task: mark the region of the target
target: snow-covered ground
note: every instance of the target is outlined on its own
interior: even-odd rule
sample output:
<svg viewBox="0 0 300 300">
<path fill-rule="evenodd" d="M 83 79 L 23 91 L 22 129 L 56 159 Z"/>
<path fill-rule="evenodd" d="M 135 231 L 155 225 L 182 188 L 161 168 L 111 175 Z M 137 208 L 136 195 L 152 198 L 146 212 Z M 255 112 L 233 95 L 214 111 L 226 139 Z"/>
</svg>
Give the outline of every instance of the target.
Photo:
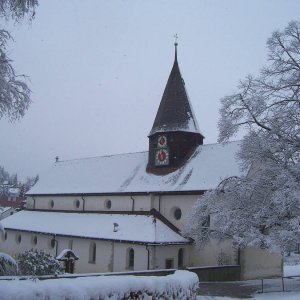
<svg viewBox="0 0 300 300">
<path fill-rule="evenodd" d="M 264 280 L 265 289 L 266 293 L 258 293 L 253 296 L 252 300 L 300 300 L 300 278 L 295 277 L 288 279 L 284 279 L 285 283 L 285 287 L 286 291 L 282 293 L 282 284 L 281 279 Z M 292 265 L 284 265 L 284 277 L 295 276 L 300 276 L 300 264 L 294 265 L 292 264 L 296 262 L 299 263 L 299 262 L 294 260 L 294 258 L 290 258 L 288 263 Z M 198 296 L 196 300 L 235 300 L 238 298 L 228 297 L 206 296 Z M 246 285 L 259 284 L 259 281 L 249 281 Z M 298 254 L 296 258 L 300 258 Z M 274 290 L 277 292 L 269 292 Z"/>
<path fill-rule="evenodd" d="M 300 292 L 281 292 L 283 293 L 277 292 L 279 293 L 272 293 L 258 294 L 253 298 L 251 299 L 256 300 L 299 300 L 300 298 Z M 237 298 L 223 297 L 202 296 L 201 296 L 199 296 L 198 295 L 197 300 L 237 300 Z"/>
<path fill-rule="evenodd" d="M 107 295 L 114 295 L 116 300 L 131 291 L 144 290 L 156 294 L 161 294 L 165 292 L 168 294 L 181 293 L 180 299 L 186 299 L 185 296 L 191 292 L 188 292 L 194 290 L 198 283 L 197 276 L 193 273 L 185 271 L 177 271 L 174 275 L 170 275 L 165 277 L 149 277 L 143 276 L 139 277 L 133 276 L 105 276 L 43 280 L 19 280 L 17 279 L 8 281 L 0 280 L 0 300 L 17 299 L 45 299 L 50 296 L 50 299 L 64 299 L 66 294 L 71 299 L 78 299 L 78 300 Z M 251 300 L 300 300 L 300 277 L 294 277 L 292 278 L 285 278 L 285 292 L 282 292 L 282 282 L 280 278 L 264 280 L 264 293 L 256 293 Z M 300 264 L 297 265 L 285 265 L 284 270 L 284 276 L 300 276 Z M 235 300 L 238 298 L 230 297 L 204 296 L 197 296 L 197 300 Z M 259 291 L 261 282 L 258 280 L 243 282 L 242 284 L 256 286 Z M 38 295 L 38 298 L 33 297 Z"/>
</svg>

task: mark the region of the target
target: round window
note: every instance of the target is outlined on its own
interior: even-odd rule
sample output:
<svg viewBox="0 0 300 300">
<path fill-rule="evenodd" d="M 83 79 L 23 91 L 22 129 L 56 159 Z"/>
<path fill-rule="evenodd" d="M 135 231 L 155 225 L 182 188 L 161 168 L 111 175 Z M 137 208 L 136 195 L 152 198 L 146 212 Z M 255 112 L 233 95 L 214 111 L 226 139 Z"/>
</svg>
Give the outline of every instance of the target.
<svg viewBox="0 0 300 300">
<path fill-rule="evenodd" d="M 176 208 L 174 211 L 174 218 L 177 220 L 181 219 L 182 213 L 181 209 L 180 208 Z"/>
<path fill-rule="evenodd" d="M 105 202 L 105 206 L 107 209 L 111 209 L 112 204 L 110 199 L 107 199 Z"/>
<path fill-rule="evenodd" d="M 31 240 L 32 244 L 32 245 L 36 245 L 37 243 L 37 236 L 33 236 Z"/>
<path fill-rule="evenodd" d="M 19 244 L 21 243 L 21 236 L 22 235 L 18 234 L 16 236 L 16 243 Z"/>
<path fill-rule="evenodd" d="M 80 206 L 80 200 L 76 199 L 74 202 L 74 206 L 77 208 L 81 207 Z"/>
</svg>

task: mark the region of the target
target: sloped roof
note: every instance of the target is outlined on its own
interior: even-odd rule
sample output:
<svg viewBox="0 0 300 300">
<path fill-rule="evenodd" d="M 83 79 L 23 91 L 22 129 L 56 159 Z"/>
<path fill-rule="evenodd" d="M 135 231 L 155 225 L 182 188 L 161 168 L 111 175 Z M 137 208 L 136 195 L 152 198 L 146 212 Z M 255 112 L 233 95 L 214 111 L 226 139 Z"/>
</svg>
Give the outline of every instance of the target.
<svg viewBox="0 0 300 300">
<path fill-rule="evenodd" d="M 27 195 L 73 194 L 103 194 L 126 193 L 170 192 L 183 191 L 181 192 L 196 191 L 202 191 L 214 188 L 219 184 L 220 180 L 224 179 L 229 176 L 237 176 L 241 174 L 238 163 L 236 159 L 236 154 L 239 148 L 239 142 L 232 142 L 225 144 L 211 144 L 198 146 L 194 153 L 184 166 L 172 173 L 165 175 L 156 175 L 145 172 L 148 160 L 148 152 L 141 152 L 89 158 L 61 161 L 57 162 L 48 172 L 40 175 L 40 179 L 34 187 L 29 191 Z"/>
<path fill-rule="evenodd" d="M 149 135 L 150 136 L 158 132 L 183 131 L 191 132 L 196 133 L 200 133 L 198 124 L 196 119 L 190 102 L 185 88 L 185 84 L 180 72 L 177 59 L 177 48 L 175 48 L 175 60 L 170 74 L 165 88 L 155 120 L 153 126 Z"/>
<path fill-rule="evenodd" d="M 189 243 L 189 240 L 184 238 L 179 234 L 174 231 L 160 220 L 151 215 L 139 215 L 117 214 L 83 213 L 48 212 L 34 211 L 22 211 L 1 221 L 4 228 L 7 229 L 20 230 L 48 234 L 81 237 L 108 240 L 113 240 L 133 242 L 143 243 L 164 244 Z M 118 230 L 114 233 L 114 223 L 118 223 Z"/>
</svg>

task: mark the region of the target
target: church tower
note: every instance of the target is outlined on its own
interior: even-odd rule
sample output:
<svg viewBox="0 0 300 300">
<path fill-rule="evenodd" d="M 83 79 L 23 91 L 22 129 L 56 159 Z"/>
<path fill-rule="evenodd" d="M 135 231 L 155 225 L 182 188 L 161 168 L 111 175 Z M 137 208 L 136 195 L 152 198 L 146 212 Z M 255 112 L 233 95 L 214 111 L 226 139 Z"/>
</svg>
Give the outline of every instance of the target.
<svg viewBox="0 0 300 300">
<path fill-rule="evenodd" d="M 148 136 L 149 140 L 149 155 L 147 168 L 147 172 L 159 175 L 163 175 L 174 171 L 181 167 L 193 153 L 197 146 L 203 143 L 204 136 L 200 133 L 197 121 L 195 117 L 194 113 L 185 88 L 185 84 L 180 72 L 177 59 L 177 42 L 175 42 L 175 60 L 164 91 L 156 117 L 152 128 Z"/>
</svg>

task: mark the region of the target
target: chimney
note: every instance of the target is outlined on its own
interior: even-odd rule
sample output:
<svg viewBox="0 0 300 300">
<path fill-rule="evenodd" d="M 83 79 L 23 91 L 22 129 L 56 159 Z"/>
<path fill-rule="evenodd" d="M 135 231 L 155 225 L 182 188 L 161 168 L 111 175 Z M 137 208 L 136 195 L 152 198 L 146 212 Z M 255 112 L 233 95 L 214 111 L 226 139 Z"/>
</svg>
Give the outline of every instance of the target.
<svg viewBox="0 0 300 300">
<path fill-rule="evenodd" d="M 119 225 L 117 223 L 113 223 L 114 227 L 113 231 L 115 232 L 119 231 L 118 230 Z"/>
</svg>

